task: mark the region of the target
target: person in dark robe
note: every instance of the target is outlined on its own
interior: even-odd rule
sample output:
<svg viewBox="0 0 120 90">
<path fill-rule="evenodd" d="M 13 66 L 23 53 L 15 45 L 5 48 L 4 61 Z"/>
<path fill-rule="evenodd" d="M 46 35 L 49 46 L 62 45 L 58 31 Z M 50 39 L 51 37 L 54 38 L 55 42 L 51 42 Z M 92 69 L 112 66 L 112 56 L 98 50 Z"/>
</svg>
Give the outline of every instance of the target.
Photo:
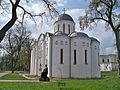
<svg viewBox="0 0 120 90">
<path fill-rule="evenodd" d="M 49 81 L 49 78 L 47 76 L 48 72 L 48 68 L 46 63 L 45 68 L 41 74 L 41 78 L 43 78 L 46 82 L 47 78 Z"/>
<path fill-rule="evenodd" d="M 47 79 L 48 69 L 47 65 L 46 63 L 45 68 L 43 72 L 45 72 L 45 76 Z"/>
</svg>

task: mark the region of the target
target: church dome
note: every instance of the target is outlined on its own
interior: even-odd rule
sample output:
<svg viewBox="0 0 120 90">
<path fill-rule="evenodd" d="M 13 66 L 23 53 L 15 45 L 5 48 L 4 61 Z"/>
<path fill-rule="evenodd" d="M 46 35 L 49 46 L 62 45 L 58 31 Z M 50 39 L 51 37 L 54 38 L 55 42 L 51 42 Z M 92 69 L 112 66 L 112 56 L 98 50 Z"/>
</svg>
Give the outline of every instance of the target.
<svg viewBox="0 0 120 90">
<path fill-rule="evenodd" d="M 77 37 L 75 36 L 81 37 L 85 37 L 89 38 L 90 37 L 86 34 L 82 32 L 74 32 L 69 36 L 73 37 Z"/>
<path fill-rule="evenodd" d="M 55 35 L 63 35 L 67 36 L 69 35 L 65 33 L 60 31 L 58 31 L 53 34 Z"/>
<path fill-rule="evenodd" d="M 69 15 L 64 13 L 64 14 L 59 15 L 58 20 L 58 21 L 63 20 L 68 20 L 74 22 L 72 17 Z"/>
</svg>

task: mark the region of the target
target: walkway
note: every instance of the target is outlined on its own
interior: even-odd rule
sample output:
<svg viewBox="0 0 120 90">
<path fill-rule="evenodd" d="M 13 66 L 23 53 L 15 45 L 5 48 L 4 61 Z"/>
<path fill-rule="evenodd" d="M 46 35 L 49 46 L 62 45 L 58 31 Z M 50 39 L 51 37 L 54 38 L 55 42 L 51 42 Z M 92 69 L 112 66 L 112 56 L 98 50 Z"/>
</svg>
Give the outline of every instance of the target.
<svg viewBox="0 0 120 90">
<path fill-rule="evenodd" d="M 9 73 L 7 72 L 3 72 L 5 73 L 0 73 L 0 77 L 4 76 L 5 75 Z"/>
<path fill-rule="evenodd" d="M 49 83 L 47 82 L 39 81 L 38 79 L 36 80 L 0 80 L 0 82 L 19 82 L 23 83 L 21 82 L 26 83 L 33 83 L 36 82 L 34 83 L 38 82 Z M 10 72 L 0 72 L 0 77 L 1 77 L 9 73 Z"/>
<path fill-rule="evenodd" d="M 24 83 L 28 82 L 26 83 L 32 82 L 30 83 L 37 82 L 41 82 L 38 80 L 0 80 L 0 82 L 26 82 Z"/>
</svg>

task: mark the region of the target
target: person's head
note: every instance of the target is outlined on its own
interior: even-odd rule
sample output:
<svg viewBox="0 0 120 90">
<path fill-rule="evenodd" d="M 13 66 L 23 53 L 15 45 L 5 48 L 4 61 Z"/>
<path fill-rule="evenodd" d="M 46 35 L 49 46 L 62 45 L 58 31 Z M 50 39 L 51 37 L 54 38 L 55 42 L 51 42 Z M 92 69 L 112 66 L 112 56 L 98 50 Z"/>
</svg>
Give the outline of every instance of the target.
<svg viewBox="0 0 120 90">
<path fill-rule="evenodd" d="M 47 67 L 47 64 L 44 66 Z"/>
</svg>

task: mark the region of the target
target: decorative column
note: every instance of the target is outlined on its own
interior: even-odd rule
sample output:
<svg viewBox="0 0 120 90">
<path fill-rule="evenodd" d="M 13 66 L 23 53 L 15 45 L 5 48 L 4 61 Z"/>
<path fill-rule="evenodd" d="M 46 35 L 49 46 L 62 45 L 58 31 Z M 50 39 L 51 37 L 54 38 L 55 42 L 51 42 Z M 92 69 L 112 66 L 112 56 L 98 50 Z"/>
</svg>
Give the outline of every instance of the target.
<svg viewBox="0 0 120 90">
<path fill-rule="evenodd" d="M 52 38 L 50 37 L 48 37 L 48 77 L 52 77 Z"/>
</svg>

